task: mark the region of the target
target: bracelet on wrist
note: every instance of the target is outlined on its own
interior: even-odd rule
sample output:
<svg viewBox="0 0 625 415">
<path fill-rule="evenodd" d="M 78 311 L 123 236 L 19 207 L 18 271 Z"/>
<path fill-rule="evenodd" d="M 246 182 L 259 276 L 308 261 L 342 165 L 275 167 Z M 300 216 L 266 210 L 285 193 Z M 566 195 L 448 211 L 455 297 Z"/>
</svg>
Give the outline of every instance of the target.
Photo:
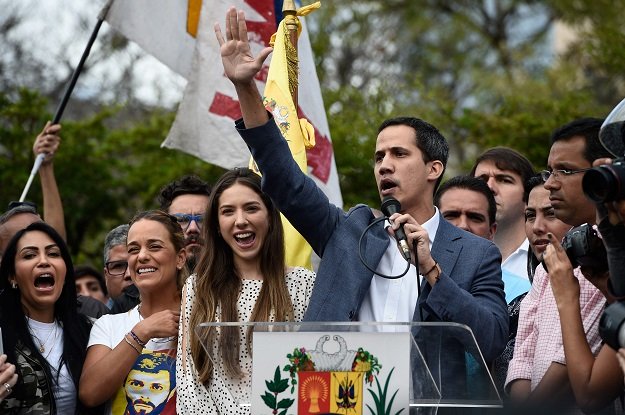
<svg viewBox="0 0 625 415">
<path fill-rule="evenodd" d="M 128 334 L 142 347 L 145 347 L 147 343 L 139 338 L 134 331 L 131 330 Z"/>
<path fill-rule="evenodd" d="M 127 333 L 124 337 L 124 339 L 128 345 L 129 345 L 139 354 L 141 354 L 141 350 L 140 350 L 133 344 L 132 343 L 128 338 L 128 334 Z"/>
<path fill-rule="evenodd" d="M 422 274 L 426 277 L 435 270 L 437 271 L 437 274 L 434 279 L 436 280 L 434 281 L 438 281 L 440 278 L 441 271 L 439 265 L 437 261 L 436 260 L 434 264 L 426 273 Z"/>
</svg>

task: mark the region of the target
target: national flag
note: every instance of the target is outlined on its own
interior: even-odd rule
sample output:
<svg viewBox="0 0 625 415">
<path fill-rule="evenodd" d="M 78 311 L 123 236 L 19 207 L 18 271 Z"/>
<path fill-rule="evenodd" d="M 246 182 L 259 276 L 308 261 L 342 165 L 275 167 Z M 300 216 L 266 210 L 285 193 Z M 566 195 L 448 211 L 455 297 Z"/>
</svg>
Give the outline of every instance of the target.
<svg viewBox="0 0 625 415">
<path fill-rule="evenodd" d="M 306 150 L 314 147 L 314 128 L 305 118 L 299 119 L 292 95 L 298 88 L 298 67 L 299 61 L 296 48 L 291 44 L 289 31 L 286 26 L 288 20 L 298 28 L 298 38 L 301 27 L 299 19 L 295 16 L 287 16 L 279 24 L 276 34 L 272 37 L 273 55 L 270 66 L 263 96 L 264 105 L 273 115 L 275 121 L 288 144 L 293 157 L 303 172 L 307 173 L 307 161 Z M 283 215 L 282 220 L 284 229 L 287 266 L 301 266 L 312 269 L 311 257 L 312 253 L 312 248 Z M 321 5 L 318 2 L 304 8 L 297 10 L 297 16 L 305 15 Z M 254 169 L 253 158 L 250 163 Z"/>
<path fill-rule="evenodd" d="M 245 11 L 252 50 L 254 54 L 266 47 L 281 18 L 282 0 L 115 0 L 106 19 L 110 24 L 175 71 L 185 77 L 188 82 L 173 125 L 167 138 L 163 143 L 164 147 L 181 150 L 213 164 L 228 168 L 246 165 L 251 154 L 234 129 L 233 121 L 241 116 L 233 85 L 223 74 L 219 49 L 213 28 L 215 22 L 222 24 L 227 9 L 232 6 Z M 307 165 L 309 174 L 334 205 L 342 206 L 342 200 L 327 120 L 305 21 L 301 19 L 302 29 L 298 44 L 299 67 L 299 101 L 298 110 L 300 117 L 306 118 L 314 126 L 315 146 L 307 151 Z M 264 90 L 268 69 L 267 65 L 257 78 L 259 89 Z M 193 52 L 189 50 L 188 44 L 193 44 Z"/>
</svg>

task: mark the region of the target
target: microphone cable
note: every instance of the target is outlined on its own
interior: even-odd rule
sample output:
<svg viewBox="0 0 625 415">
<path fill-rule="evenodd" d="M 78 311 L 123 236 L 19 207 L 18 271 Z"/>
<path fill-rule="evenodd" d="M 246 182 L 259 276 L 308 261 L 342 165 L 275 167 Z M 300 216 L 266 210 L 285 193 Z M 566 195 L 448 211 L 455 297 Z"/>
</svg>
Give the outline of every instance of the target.
<svg viewBox="0 0 625 415">
<path fill-rule="evenodd" d="M 386 275 L 378 272 L 370 266 L 363 257 L 362 248 L 363 237 L 370 231 L 373 226 L 388 219 L 386 216 L 382 216 L 374 219 L 363 231 L 359 239 L 358 248 L 359 259 L 366 268 L 375 275 L 386 279 L 393 280 L 398 279 L 406 275 L 410 268 L 411 262 L 406 259 L 406 267 L 402 273 L 397 275 Z M 422 285 L 422 279 L 416 264 L 415 267 L 417 282 L 417 288 L 418 298 L 421 298 L 422 292 L 421 283 Z M 412 248 L 412 252 L 415 258 L 415 263 L 418 264 L 418 258 L 416 246 L 416 241 L 413 241 Z M 424 321 L 422 308 L 417 300 L 416 307 L 418 310 L 421 321 Z"/>
<path fill-rule="evenodd" d="M 381 217 L 374 219 L 363 231 L 359 239 L 358 250 L 359 258 L 361 262 L 368 270 L 374 274 L 386 279 L 391 279 L 391 280 L 400 278 L 407 274 L 410 267 L 411 263 L 410 261 L 406 260 L 406 267 L 402 273 L 397 275 L 388 275 L 379 273 L 368 264 L 363 256 L 363 248 L 362 250 L 364 236 L 370 231 L 373 226 L 388 219 L 386 216 L 381 216 Z M 417 243 L 413 242 L 413 253 L 415 256 L 415 263 L 417 257 L 416 244 Z M 417 271 L 417 276 L 419 284 L 420 280 L 418 270 Z M 420 290 L 420 284 L 419 285 L 419 292 Z"/>
</svg>

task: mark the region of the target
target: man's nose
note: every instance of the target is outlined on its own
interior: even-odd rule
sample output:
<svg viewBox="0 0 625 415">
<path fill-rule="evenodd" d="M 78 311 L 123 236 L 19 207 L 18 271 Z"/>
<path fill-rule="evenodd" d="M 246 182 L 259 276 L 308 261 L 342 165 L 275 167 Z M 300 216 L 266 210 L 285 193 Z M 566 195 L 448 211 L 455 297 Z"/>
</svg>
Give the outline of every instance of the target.
<svg viewBox="0 0 625 415">
<path fill-rule="evenodd" d="M 458 218 L 458 223 L 457 227 L 461 228 L 461 229 L 469 231 L 469 225 L 466 216 L 463 215 Z"/>
<path fill-rule="evenodd" d="M 496 180 L 494 176 L 489 176 L 487 181 L 486 182 L 486 183 L 492 192 L 495 193 L 497 192 L 497 184 Z"/>
<path fill-rule="evenodd" d="M 185 232 L 185 234 L 194 233 L 200 233 L 200 227 L 196 220 L 191 220 Z"/>
</svg>

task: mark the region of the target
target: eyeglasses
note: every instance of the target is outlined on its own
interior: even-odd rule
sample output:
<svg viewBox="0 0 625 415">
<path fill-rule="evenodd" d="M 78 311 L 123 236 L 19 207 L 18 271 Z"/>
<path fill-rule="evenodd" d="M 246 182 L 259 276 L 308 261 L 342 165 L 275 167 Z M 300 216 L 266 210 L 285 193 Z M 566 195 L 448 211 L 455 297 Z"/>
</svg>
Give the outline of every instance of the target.
<svg viewBox="0 0 625 415">
<path fill-rule="evenodd" d="M 112 276 L 118 276 L 123 275 L 125 274 L 128 267 L 128 262 L 126 261 L 121 260 L 119 261 L 110 261 L 105 264 L 105 267 L 108 273 Z"/>
<path fill-rule="evenodd" d="M 198 228 L 201 228 L 203 219 L 203 215 L 183 214 L 177 213 L 173 215 L 184 231 L 186 231 L 192 222 L 195 221 Z"/>
<path fill-rule="evenodd" d="M 557 169 L 552 171 L 544 170 L 540 172 L 540 176 L 545 183 L 552 175 L 554 178 L 559 180 L 562 177 L 564 177 L 579 173 L 586 172 L 592 168 L 585 168 L 577 170 L 561 169 Z"/>
</svg>

